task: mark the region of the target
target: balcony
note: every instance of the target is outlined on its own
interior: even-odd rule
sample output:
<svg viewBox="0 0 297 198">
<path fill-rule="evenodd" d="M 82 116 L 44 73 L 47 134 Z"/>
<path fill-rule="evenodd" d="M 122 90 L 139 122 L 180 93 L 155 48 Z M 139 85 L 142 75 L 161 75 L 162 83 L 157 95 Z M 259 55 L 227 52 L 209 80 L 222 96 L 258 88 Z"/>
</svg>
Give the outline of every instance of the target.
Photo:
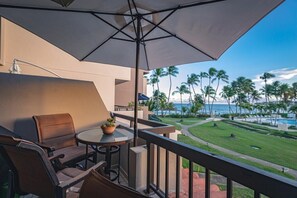
<svg viewBox="0 0 297 198">
<path fill-rule="evenodd" d="M 225 197 L 229 198 L 234 197 L 234 188 L 240 186 L 240 188 L 247 188 L 251 190 L 254 198 L 265 197 L 289 198 L 297 197 L 297 182 L 239 162 L 220 156 L 215 155 L 195 147 L 184 144 L 168 138 L 173 131 L 172 126 L 165 125 L 160 123 L 139 119 L 139 123 L 142 127 L 139 131 L 139 136 L 145 143 L 147 151 L 146 160 L 146 170 L 145 179 L 146 177 L 145 192 L 154 193 L 159 197 Z M 215 182 L 212 178 L 218 176 L 224 178 L 226 189 L 222 190 L 218 189 Z M 193 170 L 196 165 L 204 167 L 206 173 L 199 175 Z M 116 114 L 115 115 L 119 118 L 132 123 L 133 119 L 132 117 Z M 189 169 L 182 169 L 182 158 L 189 160 Z M 239 197 L 246 197 L 244 195 Z"/>
</svg>

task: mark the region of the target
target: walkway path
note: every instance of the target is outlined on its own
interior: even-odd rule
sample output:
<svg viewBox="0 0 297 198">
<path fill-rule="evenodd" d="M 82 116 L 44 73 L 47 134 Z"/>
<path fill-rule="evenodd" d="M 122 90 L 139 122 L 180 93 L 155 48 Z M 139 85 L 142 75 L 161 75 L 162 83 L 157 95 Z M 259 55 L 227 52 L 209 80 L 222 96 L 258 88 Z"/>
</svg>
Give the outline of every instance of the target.
<svg viewBox="0 0 297 198">
<path fill-rule="evenodd" d="M 205 123 L 213 121 L 213 119 L 206 119 L 208 120 L 204 120 L 191 125 L 182 125 L 180 124 L 182 128 L 181 132 L 185 135 L 202 144 L 206 144 L 211 147 L 218 150 L 223 152 L 234 156 L 252 161 L 266 166 L 274 168 L 278 170 L 285 170 L 285 172 L 286 172 L 297 178 L 297 171 L 295 170 L 290 169 L 286 167 L 269 162 L 259 159 L 246 155 L 238 153 L 233 151 L 216 145 L 205 141 L 191 134 L 188 129 L 195 126 L 201 125 Z M 215 120 L 219 120 L 221 119 L 217 119 Z"/>
</svg>

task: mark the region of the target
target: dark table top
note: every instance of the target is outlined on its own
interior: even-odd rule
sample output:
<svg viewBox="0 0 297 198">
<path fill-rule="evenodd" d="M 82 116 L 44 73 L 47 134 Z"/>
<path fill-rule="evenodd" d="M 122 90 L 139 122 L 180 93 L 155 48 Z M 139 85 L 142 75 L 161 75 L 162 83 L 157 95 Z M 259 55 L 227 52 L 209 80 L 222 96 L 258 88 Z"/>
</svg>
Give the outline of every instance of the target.
<svg viewBox="0 0 297 198">
<path fill-rule="evenodd" d="M 87 130 L 80 133 L 76 136 L 78 142 L 91 145 L 106 146 L 115 145 L 119 145 L 127 143 L 132 141 L 134 136 L 132 132 L 120 127 L 117 127 L 114 132 L 114 133 L 110 135 L 106 135 L 103 133 L 101 128 L 96 128 Z"/>
</svg>

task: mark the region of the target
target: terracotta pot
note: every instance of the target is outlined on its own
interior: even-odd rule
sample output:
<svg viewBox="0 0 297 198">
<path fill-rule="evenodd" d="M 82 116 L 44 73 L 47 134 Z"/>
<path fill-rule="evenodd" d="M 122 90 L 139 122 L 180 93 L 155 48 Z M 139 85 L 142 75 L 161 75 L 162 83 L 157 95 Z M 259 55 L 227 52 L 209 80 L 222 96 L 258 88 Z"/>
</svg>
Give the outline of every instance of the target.
<svg viewBox="0 0 297 198">
<path fill-rule="evenodd" d="M 116 126 L 107 126 L 105 127 L 101 126 L 101 128 L 104 134 L 108 135 L 112 134 L 115 130 Z"/>
</svg>

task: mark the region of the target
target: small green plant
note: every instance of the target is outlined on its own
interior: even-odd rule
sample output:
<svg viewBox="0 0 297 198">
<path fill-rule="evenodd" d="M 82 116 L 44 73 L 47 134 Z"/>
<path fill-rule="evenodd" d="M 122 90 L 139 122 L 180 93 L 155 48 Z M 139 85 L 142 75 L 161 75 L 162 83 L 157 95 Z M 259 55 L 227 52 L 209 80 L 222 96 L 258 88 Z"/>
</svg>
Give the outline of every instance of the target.
<svg viewBox="0 0 297 198">
<path fill-rule="evenodd" d="M 102 127 L 114 127 L 115 125 L 116 119 L 114 118 L 108 118 L 105 123 L 102 124 Z"/>
</svg>

